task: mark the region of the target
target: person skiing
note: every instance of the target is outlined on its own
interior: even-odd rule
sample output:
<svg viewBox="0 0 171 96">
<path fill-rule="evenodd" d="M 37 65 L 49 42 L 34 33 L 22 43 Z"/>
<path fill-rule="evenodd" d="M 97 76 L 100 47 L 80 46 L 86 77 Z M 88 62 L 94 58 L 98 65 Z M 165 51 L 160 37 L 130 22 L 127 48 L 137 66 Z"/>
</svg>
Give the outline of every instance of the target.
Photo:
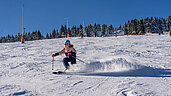
<svg viewBox="0 0 171 96">
<path fill-rule="evenodd" d="M 72 44 L 71 45 L 70 40 L 66 40 L 65 43 L 65 48 L 64 48 L 60 51 L 54 54 L 52 54 L 52 58 L 53 57 L 63 54 L 64 52 L 66 56 L 63 60 L 63 63 L 66 69 L 63 71 L 65 71 L 70 68 L 70 66 L 68 62 L 71 62 L 71 64 L 76 64 L 76 51 Z"/>
</svg>

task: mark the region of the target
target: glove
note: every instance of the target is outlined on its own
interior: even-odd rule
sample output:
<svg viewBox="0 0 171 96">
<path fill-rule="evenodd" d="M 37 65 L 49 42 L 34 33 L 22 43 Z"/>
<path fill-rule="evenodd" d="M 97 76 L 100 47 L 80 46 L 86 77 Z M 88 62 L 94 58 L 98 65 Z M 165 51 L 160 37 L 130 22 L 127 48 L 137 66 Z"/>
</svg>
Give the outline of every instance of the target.
<svg viewBox="0 0 171 96">
<path fill-rule="evenodd" d="M 55 54 L 52 54 L 52 57 L 55 57 Z"/>
<path fill-rule="evenodd" d="M 52 54 L 52 57 L 54 57 L 60 54 L 58 53 L 54 53 L 56 54 Z"/>
</svg>

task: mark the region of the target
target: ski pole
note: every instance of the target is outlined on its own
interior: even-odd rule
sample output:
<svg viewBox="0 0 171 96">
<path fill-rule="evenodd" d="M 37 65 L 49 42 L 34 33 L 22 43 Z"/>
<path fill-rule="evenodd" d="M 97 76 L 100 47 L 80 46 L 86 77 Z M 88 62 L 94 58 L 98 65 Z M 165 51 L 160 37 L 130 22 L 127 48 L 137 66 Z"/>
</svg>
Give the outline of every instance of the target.
<svg viewBox="0 0 171 96">
<path fill-rule="evenodd" d="M 87 64 L 87 63 L 80 59 L 73 56 L 72 57 L 74 58 L 86 64 Z"/>
<path fill-rule="evenodd" d="M 54 68 L 54 57 L 52 57 L 52 71 Z"/>
</svg>

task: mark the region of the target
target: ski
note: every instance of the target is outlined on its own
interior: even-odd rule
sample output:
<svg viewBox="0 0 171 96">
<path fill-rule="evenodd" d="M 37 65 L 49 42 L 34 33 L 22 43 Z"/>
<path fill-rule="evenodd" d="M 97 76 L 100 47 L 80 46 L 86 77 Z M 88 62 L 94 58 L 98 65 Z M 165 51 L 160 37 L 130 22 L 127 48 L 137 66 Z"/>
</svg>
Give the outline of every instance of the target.
<svg viewBox="0 0 171 96">
<path fill-rule="evenodd" d="M 54 74 L 64 74 L 66 72 L 64 71 L 59 71 L 55 72 L 51 72 Z"/>
</svg>

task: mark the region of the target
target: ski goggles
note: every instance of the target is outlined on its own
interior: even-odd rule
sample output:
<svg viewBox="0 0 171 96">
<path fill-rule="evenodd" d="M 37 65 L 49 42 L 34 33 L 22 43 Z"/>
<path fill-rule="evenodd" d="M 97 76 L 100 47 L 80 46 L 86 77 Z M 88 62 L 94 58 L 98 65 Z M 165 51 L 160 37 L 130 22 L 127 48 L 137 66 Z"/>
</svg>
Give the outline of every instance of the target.
<svg viewBox="0 0 171 96">
<path fill-rule="evenodd" d="M 69 40 L 67 43 L 66 41 L 66 44 L 70 44 Z"/>
<path fill-rule="evenodd" d="M 65 42 L 65 45 L 70 44 L 69 40 L 68 42 Z"/>
</svg>

